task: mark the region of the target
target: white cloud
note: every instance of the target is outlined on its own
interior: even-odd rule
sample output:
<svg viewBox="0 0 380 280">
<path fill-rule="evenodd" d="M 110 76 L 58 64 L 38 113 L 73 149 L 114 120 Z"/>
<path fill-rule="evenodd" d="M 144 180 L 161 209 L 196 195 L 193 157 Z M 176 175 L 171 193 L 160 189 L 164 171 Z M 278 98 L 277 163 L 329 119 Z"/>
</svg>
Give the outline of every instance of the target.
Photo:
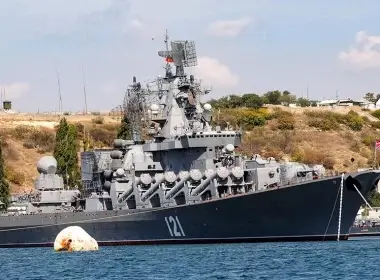
<svg viewBox="0 0 380 280">
<path fill-rule="evenodd" d="M 233 74 L 229 67 L 225 65 L 216 59 L 214 58 L 204 56 L 198 58 L 198 65 L 194 69 L 196 76 L 204 81 L 208 84 L 209 83 L 216 87 L 233 87 L 238 84 L 239 78 L 237 75 Z"/>
<path fill-rule="evenodd" d="M 81 1 L 73 0 L 58 1 L 40 0 L 31 1 L 25 0 L 20 0 L 16 1 L 0 1 L 0 10 L 3 11 L 3 15 L 0 19 L 0 34 L 4 41 L 30 38 L 60 33 L 66 33 L 75 30 L 79 21 L 84 17 L 88 17 L 109 9 L 116 0 L 85 0 Z M 6 27 L 12 25 L 12 32 Z"/>
<path fill-rule="evenodd" d="M 5 93 L 4 98 L 7 99 L 11 99 L 18 98 L 22 95 L 30 90 L 30 88 L 29 84 L 20 82 L 16 83 L 13 83 L 2 85 L 2 87 Z"/>
<path fill-rule="evenodd" d="M 348 65 L 357 67 L 358 69 L 375 68 L 380 67 L 380 51 L 373 48 L 380 45 L 380 36 L 368 35 L 365 31 L 361 31 L 356 34 L 356 43 L 354 47 L 352 47 L 347 51 L 343 51 L 338 54 L 338 59 Z"/>
<path fill-rule="evenodd" d="M 143 22 L 137 19 L 134 19 L 130 22 L 130 26 L 136 29 L 140 29 L 144 27 L 144 26 Z"/>
<path fill-rule="evenodd" d="M 249 17 L 242 17 L 242 18 L 234 20 L 230 20 L 218 21 L 214 22 L 209 26 L 208 31 L 211 35 L 215 36 L 226 37 L 235 37 L 239 35 L 243 30 L 245 28 L 251 23 L 252 19 Z"/>
</svg>

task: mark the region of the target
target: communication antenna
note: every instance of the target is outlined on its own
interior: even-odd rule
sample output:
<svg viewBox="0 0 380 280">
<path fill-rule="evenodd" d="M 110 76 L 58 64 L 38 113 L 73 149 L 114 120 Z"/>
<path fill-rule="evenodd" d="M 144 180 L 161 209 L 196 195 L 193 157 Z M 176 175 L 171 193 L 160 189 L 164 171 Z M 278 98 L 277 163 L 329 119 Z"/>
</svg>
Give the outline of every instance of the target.
<svg viewBox="0 0 380 280">
<path fill-rule="evenodd" d="M 62 98 L 61 91 L 60 80 L 58 70 L 56 66 L 57 86 L 58 84 L 59 103 L 59 113 L 61 116 L 62 112 Z"/>
<path fill-rule="evenodd" d="M 85 108 L 85 112 L 86 116 L 88 112 L 87 103 L 87 98 L 86 89 L 85 78 L 84 73 L 83 62 L 82 64 L 82 71 L 83 87 L 84 94 Z"/>
</svg>

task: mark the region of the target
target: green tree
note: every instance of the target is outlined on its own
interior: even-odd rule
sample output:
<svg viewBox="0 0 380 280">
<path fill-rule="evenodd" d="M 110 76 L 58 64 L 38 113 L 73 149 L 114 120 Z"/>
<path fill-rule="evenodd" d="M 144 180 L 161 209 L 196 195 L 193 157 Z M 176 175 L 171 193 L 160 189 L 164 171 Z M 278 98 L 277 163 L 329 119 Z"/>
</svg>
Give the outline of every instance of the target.
<svg viewBox="0 0 380 280">
<path fill-rule="evenodd" d="M 242 105 L 247 106 L 245 107 L 250 108 L 259 109 L 261 106 L 262 108 L 263 103 L 264 103 L 262 98 L 259 95 L 255 94 L 244 94 L 242 97 Z"/>
<path fill-rule="evenodd" d="M 80 176 L 78 164 L 78 160 L 77 151 L 78 147 L 77 138 L 77 130 L 75 125 L 68 124 L 65 118 L 61 119 L 61 120 L 56 133 L 56 143 L 54 151 L 54 156 L 57 161 L 57 173 L 63 177 L 64 184 L 71 188 L 75 186 L 80 187 Z"/>
<path fill-rule="evenodd" d="M 278 105 L 281 103 L 280 98 L 282 95 L 280 91 L 276 90 L 277 91 L 270 91 L 264 94 L 265 102 L 269 104 Z"/>
<path fill-rule="evenodd" d="M 310 101 L 311 107 L 317 107 L 317 105 L 318 101 L 312 100 Z"/>
<path fill-rule="evenodd" d="M 370 102 L 376 102 L 377 100 L 376 98 L 378 97 L 373 96 L 376 94 L 369 92 L 364 96 L 364 100 L 365 99 Z"/>
<path fill-rule="evenodd" d="M 282 95 L 281 97 L 280 95 L 279 101 L 285 105 L 285 106 L 289 106 L 289 104 L 294 103 L 297 101 L 297 97 L 294 95 L 293 95 L 288 91 L 284 91 Z"/>
<path fill-rule="evenodd" d="M 311 102 L 308 99 L 304 98 L 300 97 L 302 98 L 298 98 L 297 103 L 298 106 L 303 107 L 307 107 L 311 106 Z"/>
<path fill-rule="evenodd" d="M 10 189 L 9 183 L 7 182 L 5 178 L 4 165 L 4 159 L 2 151 L 2 139 L 0 139 L 0 201 L 5 204 L 6 208 L 9 205 Z"/>
<path fill-rule="evenodd" d="M 124 115 L 123 120 L 122 118 L 121 124 L 117 132 L 117 138 L 120 139 L 132 139 L 132 129 L 130 121 L 126 115 Z"/>
<path fill-rule="evenodd" d="M 377 190 L 377 188 L 376 188 L 372 190 L 368 193 L 367 199 L 369 203 L 372 207 L 380 207 L 380 194 Z"/>
<path fill-rule="evenodd" d="M 243 104 L 243 100 L 241 96 L 235 95 L 230 95 L 229 98 L 229 103 L 228 101 L 229 108 L 238 108 L 242 106 Z"/>
</svg>

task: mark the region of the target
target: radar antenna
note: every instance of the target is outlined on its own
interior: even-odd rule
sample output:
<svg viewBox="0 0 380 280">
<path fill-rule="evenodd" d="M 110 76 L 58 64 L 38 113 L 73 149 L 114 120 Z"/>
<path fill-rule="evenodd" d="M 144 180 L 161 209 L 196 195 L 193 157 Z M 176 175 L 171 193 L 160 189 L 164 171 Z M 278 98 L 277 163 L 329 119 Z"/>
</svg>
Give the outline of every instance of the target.
<svg viewBox="0 0 380 280">
<path fill-rule="evenodd" d="M 167 64 L 166 69 L 166 73 L 168 77 L 168 68 L 170 72 L 170 67 L 169 63 L 174 63 L 176 68 L 176 72 L 175 77 L 185 77 L 184 67 L 192 67 L 197 65 L 197 57 L 196 53 L 195 42 L 186 40 L 184 41 L 174 41 L 170 42 L 171 46 L 171 50 L 169 50 L 168 43 L 168 34 L 166 30 L 165 40 L 166 50 L 164 51 L 158 51 L 158 55 L 165 58 Z"/>
</svg>

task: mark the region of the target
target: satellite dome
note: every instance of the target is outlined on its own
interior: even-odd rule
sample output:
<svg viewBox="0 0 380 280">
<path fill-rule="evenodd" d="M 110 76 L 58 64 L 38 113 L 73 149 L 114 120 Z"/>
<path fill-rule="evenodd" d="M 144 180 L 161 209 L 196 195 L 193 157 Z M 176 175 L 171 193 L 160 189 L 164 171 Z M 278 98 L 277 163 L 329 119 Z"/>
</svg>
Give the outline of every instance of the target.
<svg viewBox="0 0 380 280">
<path fill-rule="evenodd" d="M 156 104 L 152 104 L 150 108 L 152 112 L 153 111 L 158 111 L 159 110 L 159 106 Z"/>
<path fill-rule="evenodd" d="M 57 163 L 56 159 L 52 156 L 45 156 L 41 158 L 40 159 L 37 164 L 37 169 L 39 173 L 50 174 L 55 174 L 57 169 Z"/>
<path fill-rule="evenodd" d="M 232 152 L 233 152 L 235 147 L 234 146 L 233 144 L 227 144 L 225 148 L 226 151 L 231 153 Z"/>
<path fill-rule="evenodd" d="M 213 108 L 212 107 L 209 103 L 205 103 L 207 104 L 204 104 L 203 108 L 205 109 L 203 110 L 209 111 Z"/>
</svg>

